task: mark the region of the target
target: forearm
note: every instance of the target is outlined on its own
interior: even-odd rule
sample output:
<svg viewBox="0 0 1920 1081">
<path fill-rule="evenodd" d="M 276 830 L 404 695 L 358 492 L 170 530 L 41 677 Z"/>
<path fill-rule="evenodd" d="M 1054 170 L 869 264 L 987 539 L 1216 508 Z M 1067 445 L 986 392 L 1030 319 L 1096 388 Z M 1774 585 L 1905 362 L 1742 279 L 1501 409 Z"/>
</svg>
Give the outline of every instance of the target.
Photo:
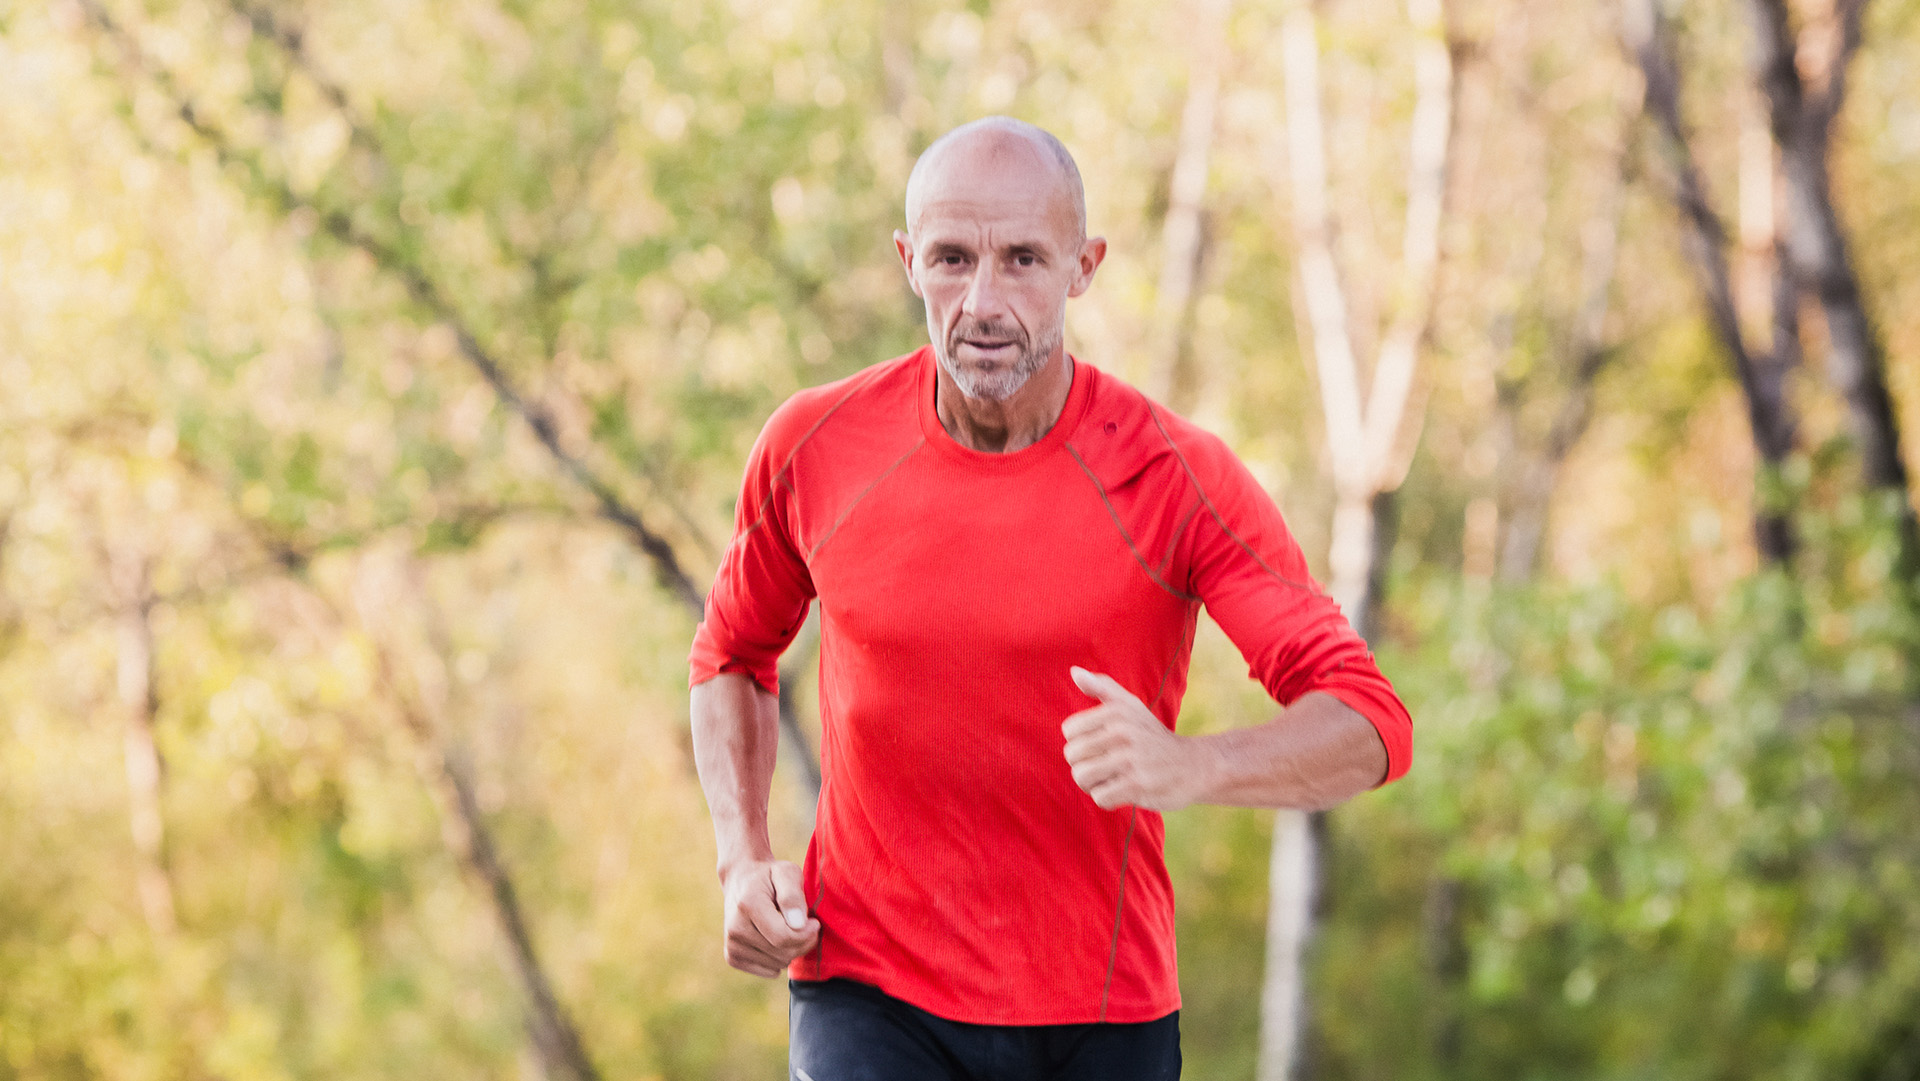
<svg viewBox="0 0 1920 1081">
<path fill-rule="evenodd" d="M 1387 751 L 1374 727 L 1366 718 L 1330 694 L 1316 692 L 1302 697 L 1271 722 L 1256 727 L 1194 737 L 1184 741 L 1192 762 L 1194 792 L 1189 802 L 1315 810 L 1331 807 L 1382 782 L 1388 767 Z"/>
<path fill-rule="evenodd" d="M 718 867 L 723 877 L 731 866 L 772 859 L 766 813 L 778 747 L 778 703 L 745 674 L 728 672 L 693 687 L 689 698 L 695 766 L 712 815 L 718 853 Z"/>
</svg>

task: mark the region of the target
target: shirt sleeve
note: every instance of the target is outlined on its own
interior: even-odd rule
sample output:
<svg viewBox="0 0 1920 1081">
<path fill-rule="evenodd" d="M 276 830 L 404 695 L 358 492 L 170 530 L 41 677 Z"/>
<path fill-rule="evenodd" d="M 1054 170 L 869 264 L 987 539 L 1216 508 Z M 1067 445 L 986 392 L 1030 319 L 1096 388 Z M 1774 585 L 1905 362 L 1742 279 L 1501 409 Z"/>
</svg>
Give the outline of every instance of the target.
<svg viewBox="0 0 1920 1081">
<path fill-rule="evenodd" d="M 1389 756 L 1384 784 L 1404 774 L 1410 763 L 1412 735 L 1410 714 L 1336 604 L 1312 579 L 1299 548 L 1275 503 L 1223 444 L 1192 457 L 1200 505 L 1191 522 L 1190 588 L 1246 658 L 1252 674 L 1282 706 L 1314 691 L 1329 693 L 1362 715 L 1376 728 Z"/>
<path fill-rule="evenodd" d="M 791 529 L 794 492 L 789 479 L 792 445 L 782 436 L 792 428 L 791 420 L 782 409 L 769 421 L 750 453 L 737 510 L 735 530 L 706 601 L 704 618 L 695 633 L 690 656 L 690 684 L 700 684 L 724 672 L 744 672 L 769 693 L 778 693 L 778 658 L 802 626 L 815 591 L 808 569 L 794 542 Z"/>
</svg>

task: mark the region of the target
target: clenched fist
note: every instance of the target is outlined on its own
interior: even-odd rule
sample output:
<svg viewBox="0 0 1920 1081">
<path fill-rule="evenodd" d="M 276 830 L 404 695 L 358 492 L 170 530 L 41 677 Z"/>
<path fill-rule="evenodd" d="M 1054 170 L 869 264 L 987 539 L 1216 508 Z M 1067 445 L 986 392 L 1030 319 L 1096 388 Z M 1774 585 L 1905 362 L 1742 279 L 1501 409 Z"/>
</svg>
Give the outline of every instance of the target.
<svg viewBox="0 0 1920 1081">
<path fill-rule="evenodd" d="M 1110 677 L 1073 666 L 1069 671 L 1076 685 L 1100 704 L 1067 717 L 1061 728 L 1066 738 L 1065 753 L 1075 781 L 1101 808 L 1110 810 L 1129 805 L 1160 811 L 1174 810 L 1194 802 L 1199 791 L 1196 763 L 1190 741 L 1173 733 L 1134 695 Z"/>
<path fill-rule="evenodd" d="M 807 913 L 800 867 L 788 861 L 764 860 L 742 864 L 722 877 L 725 903 L 725 958 L 732 967 L 760 977 L 775 977 L 793 960 L 814 948 L 819 940 L 821 924 Z"/>
</svg>

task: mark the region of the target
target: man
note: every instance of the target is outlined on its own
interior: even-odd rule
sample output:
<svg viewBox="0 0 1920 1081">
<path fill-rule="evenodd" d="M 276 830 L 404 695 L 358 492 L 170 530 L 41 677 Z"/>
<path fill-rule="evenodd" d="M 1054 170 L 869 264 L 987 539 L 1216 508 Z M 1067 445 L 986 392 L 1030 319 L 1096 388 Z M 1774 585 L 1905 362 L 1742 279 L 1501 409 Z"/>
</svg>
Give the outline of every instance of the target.
<svg viewBox="0 0 1920 1081">
<path fill-rule="evenodd" d="M 1198 802 L 1320 809 L 1405 772 L 1411 743 L 1409 716 L 1333 603 L 1313 584 L 1274 504 L 1223 444 L 1062 349 L 1065 301 L 1089 288 L 1107 245 L 1086 235 L 1080 175 L 1054 137 L 1020 121 L 991 117 L 951 131 L 922 155 L 907 185 L 905 230 L 893 235 L 911 287 L 925 302 L 931 346 L 791 398 L 769 421 L 749 459 L 736 526 L 692 649 L 692 722 L 697 765 L 716 825 L 728 963 L 762 977 L 791 967 L 791 1075 L 797 1079 L 1174 1078 L 1179 1068 L 1173 913 L 1159 812 Z M 765 815 L 777 740 L 776 661 L 816 598 L 821 606 L 822 795 L 804 871 L 772 854 Z M 1199 605 L 1205 604 L 1285 711 L 1262 727 L 1192 738 L 1173 734 Z"/>
</svg>

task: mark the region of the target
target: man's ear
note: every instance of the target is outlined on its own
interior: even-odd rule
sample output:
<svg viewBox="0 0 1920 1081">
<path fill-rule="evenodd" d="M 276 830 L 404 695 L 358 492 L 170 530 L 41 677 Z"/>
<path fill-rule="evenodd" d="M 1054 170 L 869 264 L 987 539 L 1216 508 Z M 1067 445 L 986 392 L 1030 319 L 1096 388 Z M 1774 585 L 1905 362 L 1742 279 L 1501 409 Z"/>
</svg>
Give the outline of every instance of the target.
<svg viewBox="0 0 1920 1081">
<path fill-rule="evenodd" d="M 1071 298 L 1082 295 L 1090 286 L 1097 268 L 1102 263 L 1107 252 L 1107 242 L 1104 237 L 1091 237 L 1084 242 L 1079 254 L 1075 277 L 1070 286 L 1068 294 Z"/>
<path fill-rule="evenodd" d="M 893 240 L 896 251 L 902 262 L 910 287 L 917 297 L 923 297 L 917 278 L 913 247 L 911 237 L 905 231 L 895 230 L 893 234 Z"/>
</svg>

